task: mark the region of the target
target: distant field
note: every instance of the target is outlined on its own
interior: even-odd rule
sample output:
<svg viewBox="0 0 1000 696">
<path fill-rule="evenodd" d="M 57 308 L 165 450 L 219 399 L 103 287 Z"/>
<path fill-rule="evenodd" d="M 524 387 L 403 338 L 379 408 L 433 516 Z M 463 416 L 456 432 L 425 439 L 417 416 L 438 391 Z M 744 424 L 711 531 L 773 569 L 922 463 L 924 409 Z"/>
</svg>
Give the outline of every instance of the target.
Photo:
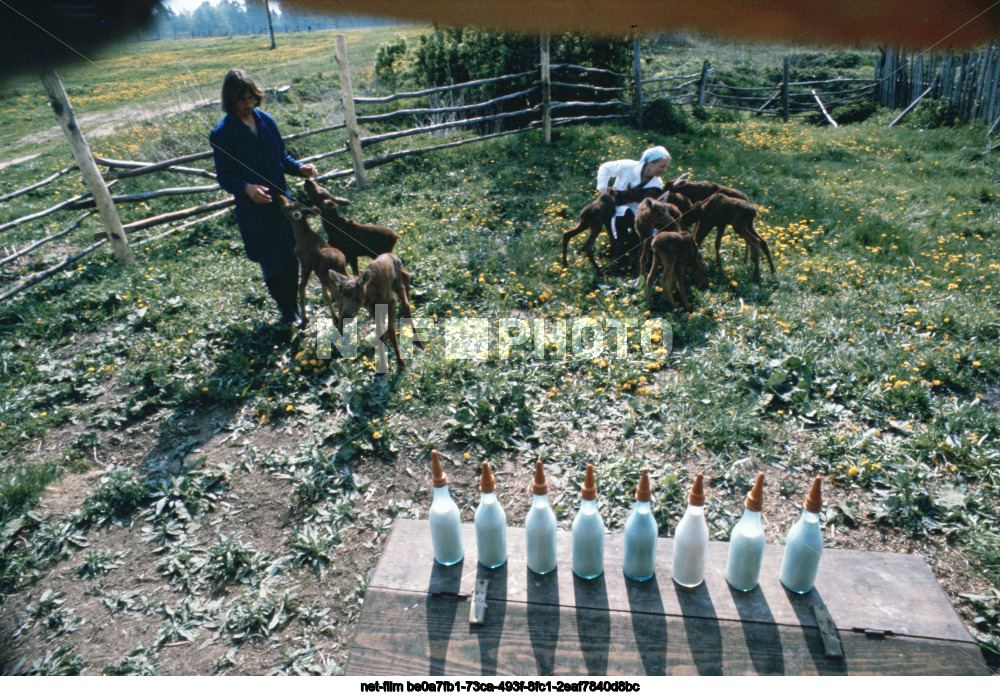
<svg viewBox="0 0 1000 696">
<path fill-rule="evenodd" d="M 349 62 L 352 68 L 352 80 L 361 88 L 372 79 L 375 53 L 379 44 L 396 35 L 411 38 L 428 29 L 420 26 L 400 26 L 276 35 L 277 49 L 269 50 L 269 37 L 258 35 L 129 43 L 118 45 L 91 59 L 59 70 L 78 120 L 99 112 L 131 106 L 147 111 L 191 100 L 216 99 L 226 70 L 237 67 L 247 70 L 266 87 L 286 85 L 298 78 L 322 80 L 332 87 L 339 86 L 338 67 L 334 57 L 334 35 L 341 33 L 347 37 Z M 0 87 L 0 141 L 5 145 L 0 151 L 0 162 L 38 149 L 29 144 L 10 146 L 30 134 L 57 126 L 39 80 L 32 75 L 23 75 Z M 208 119 L 217 118 L 217 109 Z"/>
</svg>

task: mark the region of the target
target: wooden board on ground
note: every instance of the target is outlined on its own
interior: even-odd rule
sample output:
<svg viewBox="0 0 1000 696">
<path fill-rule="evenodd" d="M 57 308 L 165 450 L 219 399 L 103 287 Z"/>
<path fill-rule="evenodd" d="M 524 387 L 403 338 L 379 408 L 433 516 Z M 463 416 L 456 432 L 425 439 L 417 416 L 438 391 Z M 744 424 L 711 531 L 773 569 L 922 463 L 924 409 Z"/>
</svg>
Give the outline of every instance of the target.
<svg viewBox="0 0 1000 696">
<path fill-rule="evenodd" d="M 659 539 L 655 579 L 641 583 L 630 581 L 621 573 L 622 535 L 605 537 L 605 574 L 587 582 L 571 574 L 571 534 L 558 532 L 559 565 L 555 572 L 540 577 L 525 568 L 524 529 L 508 528 L 509 563 L 492 571 L 477 565 L 474 528 L 463 524 L 464 561 L 448 568 L 434 563 L 427 521 L 397 520 L 368 590 L 346 673 L 355 675 L 538 675 L 747 674 L 988 674 L 981 653 L 923 560 L 914 556 L 826 549 L 815 588 L 803 596 L 786 591 L 777 579 L 783 546 L 767 546 L 758 588 L 747 594 L 730 589 L 724 577 L 728 543 L 710 542 L 704 584 L 690 591 L 675 585 L 670 578 L 672 539 Z M 826 605 L 843 646 L 844 658 L 827 658 L 812 605 Z M 469 625 L 470 601 L 477 578 L 489 579 L 485 624 Z"/>
</svg>

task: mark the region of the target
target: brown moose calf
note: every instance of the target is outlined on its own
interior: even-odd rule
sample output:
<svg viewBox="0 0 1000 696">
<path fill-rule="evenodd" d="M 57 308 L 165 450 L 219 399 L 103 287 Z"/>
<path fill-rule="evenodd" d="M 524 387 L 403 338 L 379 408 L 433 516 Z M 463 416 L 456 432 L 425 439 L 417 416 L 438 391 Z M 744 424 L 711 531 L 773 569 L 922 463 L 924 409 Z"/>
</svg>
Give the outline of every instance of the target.
<svg viewBox="0 0 1000 696">
<path fill-rule="evenodd" d="M 708 288 L 708 268 L 701 255 L 692 235 L 685 231 L 661 231 L 653 239 L 651 245 L 653 263 L 646 280 L 646 288 L 647 302 L 651 302 L 651 295 L 655 282 L 656 271 L 662 263 L 661 285 L 672 310 L 677 310 L 673 295 L 673 286 L 678 288 L 685 311 L 690 312 L 691 308 L 677 264 L 686 265 L 690 271 L 695 284 L 702 289 Z"/>
<path fill-rule="evenodd" d="M 696 237 L 696 242 L 699 246 L 713 229 L 718 229 L 715 242 L 716 262 L 720 262 L 721 242 L 725 228 L 731 225 L 736 233 L 745 241 L 754 265 L 754 281 L 759 282 L 760 249 L 763 249 L 772 274 L 775 275 L 775 267 L 766 241 L 756 231 L 753 223 L 756 215 L 756 207 L 747 201 L 717 193 L 695 205 L 690 214 L 699 221 Z"/>
<path fill-rule="evenodd" d="M 564 267 L 568 266 L 567 255 L 567 248 L 570 240 L 588 228 L 590 232 L 584 243 L 583 248 L 597 275 L 601 275 L 601 269 L 594 258 L 593 249 L 594 244 L 601 231 L 606 229 L 611 237 L 611 223 L 617 207 L 631 203 L 637 203 L 648 197 L 658 197 L 664 190 L 653 187 L 649 188 L 630 188 L 623 191 L 609 187 L 599 194 L 597 198 L 581 210 L 578 225 L 564 234 L 562 241 L 562 262 Z M 626 232 L 619 229 L 620 234 Z"/>
<path fill-rule="evenodd" d="M 313 230 L 307 218 L 317 214 L 315 210 L 290 200 L 284 196 L 279 197 L 282 212 L 291 224 L 296 243 L 294 253 L 300 265 L 299 297 L 301 322 L 299 328 L 307 328 L 308 318 L 306 312 L 306 289 L 311 274 L 315 273 L 321 284 L 324 299 L 331 313 L 334 324 L 339 325 L 338 313 L 334 310 L 331 294 L 335 298 L 340 296 L 331 272 L 346 274 L 346 262 L 344 254 L 324 241 L 322 237 Z"/>
<path fill-rule="evenodd" d="M 689 181 L 684 177 L 668 182 L 666 191 L 682 194 L 694 204 L 700 203 L 711 196 L 720 193 L 729 197 L 749 201 L 748 196 L 738 189 L 721 185 L 710 181 Z"/>
<path fill-rule="evenodd" d="M 399 257 L 392 253 L 384 253 L 372 260 L 358 277 L 352 279 L 338 274 L 334 274 L 339 290 L 338 310 L 342 321 L 355 317 L 363 305 L 372 316 L 376 325 L 376 336 L 380 342 L 378 350 L 378 371 L 383 373 L 387 371 L 385 346 L 382 342 L 387 334 L 394 350 L 399 368 L 406 367 L 399 348 L 396 323 L 398 296 L 399 310 L 404 318 L 414 319 L 408 297 L 410 278 Z M 423 348 L 423 343 L 418 337 L 414 328 L 414 345 Z"/>
<path fill-rule="evenodd" d="M 358 275 L 358 256 L 369 256 L 373 258 L 381 254 L 392 252 L 401 235 L 385 226 L 359 223 L 340 214 L 339 208 L 350 205 L 350 201 L 345 198 L 333 196 L 329 191 L 310 178 L 304 182 L 304 189 L 312 204 L 319 210 L 323 226 L 329 243 L 342 251 L 354 275 Z"/>
<path fill-rule="evenodd" d="M 635 229 L 640 241 L 640 254 L 638 283 L 646 273 L 647 261 L 651 253 L 650 245 L 656 234 L 662 231 L 680 231 L 679 221 L 683 215 L 680 208 L 674 204 L 651 198 L 646 198 L 639 204 L 634 224 Z"/>
</svg>

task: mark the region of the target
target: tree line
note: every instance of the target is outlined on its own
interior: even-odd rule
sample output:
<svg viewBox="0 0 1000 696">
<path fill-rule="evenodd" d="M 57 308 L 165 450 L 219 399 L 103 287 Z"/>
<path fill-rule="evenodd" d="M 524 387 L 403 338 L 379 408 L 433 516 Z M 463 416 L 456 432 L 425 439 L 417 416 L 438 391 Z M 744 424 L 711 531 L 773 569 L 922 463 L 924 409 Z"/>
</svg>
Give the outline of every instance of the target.
<svg viewBox="0 0 1000 696">
<path fill-rule="evenodd" d="M 267 33 L 268 29 L 268 11 L 264 0 L 246 0 L 244 4 L 233 0 L 223 0 L 214 5 L 206 1 L 193 10 L 176 12 L 160 1 L 154 11 L 155 19 L 144 37 L 149 39 L 225 36 Z M 293 32 L 329 29 L 340 29 L 382 25 L 392 25 L 398 23 L 396 19 L 358 15 L 338 15 L 309 12 L 281 6 L 274 2 L 270 4 L 271 21 L 276 32 Z"/>
</svg>

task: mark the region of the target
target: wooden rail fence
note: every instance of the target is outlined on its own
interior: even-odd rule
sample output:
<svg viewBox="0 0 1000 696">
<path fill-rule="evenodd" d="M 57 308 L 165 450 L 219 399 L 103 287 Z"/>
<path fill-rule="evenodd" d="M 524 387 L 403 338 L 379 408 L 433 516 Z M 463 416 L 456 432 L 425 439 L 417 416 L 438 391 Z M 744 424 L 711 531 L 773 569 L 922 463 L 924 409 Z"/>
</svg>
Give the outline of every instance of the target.
<svg viewBox="0 0 1000 696">
<path fill-rule="evenodd" d="M 399 159 L 542 128 L 547 141 L 553 126 L 617 119 L 642 119 L 643 111 L 656 101 L 751 112 L 759 116 L 776 115 L 787 120 L 792 114 L 820 111 L 832 125 L 837 125 L 830 113 L 835 107 L 864 99 L 876 99 L 887 106 L 901 107 L 913 102 L 919 94 L 933 92 L 958 104 L 964 117 L 1000 123 L 1000 47 L 992 45 L 978 54 L 907 57 L 902 51 L 884 49 L 874 79 L 844 78 L 804 82 L 789 81 L 789 59 L 784 62 L 782 79 L 776 84 L 749 87 L 728 85 L 713 78 L 717 73 L 706 59 L 699 74 L 643 78 L 637 43 L 633 74 L 569 64 L 550 64 L 546 37 L 541 37 L 539 70 L 384 96 L 354 96 L 348 79 L 341 78 L 341 97 L 346 121 L 287 135 L 286 143 L 343 129 L 347 138 L 343 147 L 300 158 L 314 164 L 349 154 L 347 166 L 334 166 L 317 177 L 320 181 L 354 176 L 359 187 L 364 184 L 366 171 Z M 84 214 L 56 233 L 18 247 L 6 241 L 0 261 L 0 299 L 8 298 L 52 275 L 104 244 L 105 232 L 92 235 L 96 242 L 43 270 L 20 277 L 2 268 L 77 230 L 90 215 Z M 123 180 L 163 172 L 216 181 L 213 171 L 186 165 L 212 158 L 211 149 L 154 163 L 94 157 L 110 187 Z M 124 223 L 126 233 L 187 221 L 139 242 L 146 245 L 206 219 L 221 215 L 235 203 L 229 194 L 180 210 Z M 202 197 L 222 190 L 216 182 L 198 186 L 177 186 L 110 197 L 115 204 L 140 203 L 162 197 Z M 41 211 L 25 214 L 0 225 L 0 234 L 57 213 L 95 207 L 94 199 L 86 194 L 56 202 Z M 395 140 L 431 133 L 471 131 L 473 137 L 451 137 L 445 142 L 385 152 L 364 158 L 364 150 Z M 0 204 L 44 188 L 77 169 L 72 165 L 24 188 L 0 195 Z M 467 104 L 477 88 L 503 86 L 511 91 Z M 337 37 L 337 57 L 342 76 L 348 73 L 343 37 Z M 408 120 L 409 126 L 390 131 L 361 134 L 360 125 L 374 129 Z M 388 112 L 379 108 L 403 100 L 417 102 Z M 553 99 L 553 93 L 576 95 L 570 99 Z"/>
<path fill-rule="evenodd" d="M 902 108 L 915 103 L 925 94 L 934 99 L 943 99 L 954 105 L 957 119 L 963 121 L 979 120 L 992 124 L 988 134 L 992 134 L 1000 119 L 1000 44 L 992 43 L 980 51 L 957 55 L 953 53 L 933 54 L 924 52 L 908 56 L 905 51 L 891 48 L 883 49 L 876 69 L 877 99 L 880 104 L 892 108 Z"/>
</svg>

